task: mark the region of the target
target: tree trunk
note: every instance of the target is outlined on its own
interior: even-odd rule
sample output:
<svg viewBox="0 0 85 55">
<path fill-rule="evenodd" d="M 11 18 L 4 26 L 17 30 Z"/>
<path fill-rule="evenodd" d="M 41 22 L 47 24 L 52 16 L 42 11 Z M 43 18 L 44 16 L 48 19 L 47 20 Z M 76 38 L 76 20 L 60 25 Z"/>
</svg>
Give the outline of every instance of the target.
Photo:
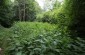
<svg viewBox="0 0 85 55">
<path fill-rule="evenodd" d="M 21 13 L 20 4 L 19 7 L 19 21 L 23 20 L 21 18 Z"/>
<path fill-rule="evenodd" d="M 25 21 L 25 2 L 24 4 L 23 7 L 24 5 L 23 14 L 23 21 Z"/>
</svg>

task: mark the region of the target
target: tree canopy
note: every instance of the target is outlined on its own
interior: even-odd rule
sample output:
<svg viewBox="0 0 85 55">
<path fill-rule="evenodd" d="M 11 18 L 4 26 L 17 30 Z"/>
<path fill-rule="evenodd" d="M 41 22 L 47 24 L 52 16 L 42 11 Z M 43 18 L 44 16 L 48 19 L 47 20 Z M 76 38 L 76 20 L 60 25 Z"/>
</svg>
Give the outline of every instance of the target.
<svg viewBox="0 0 85 55">
<path fill-rule="evenodd" d="M 14 0 L 14 2 L 13 2 L 10 0 L 1 0 L 0 3 L 0 9 L 1 7 L 0 12 L 0 22 L 2 26 L 6 27 L 10 27 L 12 25 L 13 21 L 17 20 L 18 21 L 33 21 L 36 17 L 36 15 L 41 9 L 38 4 L 37 4 L 35 0 Z"/>
</svg>

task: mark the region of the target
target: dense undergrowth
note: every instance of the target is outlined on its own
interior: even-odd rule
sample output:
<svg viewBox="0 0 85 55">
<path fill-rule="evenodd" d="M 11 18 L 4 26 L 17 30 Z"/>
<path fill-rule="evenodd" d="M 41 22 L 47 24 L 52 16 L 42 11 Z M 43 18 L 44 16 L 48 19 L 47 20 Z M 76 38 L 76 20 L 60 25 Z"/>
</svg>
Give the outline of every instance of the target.
<svg viewBox="0 0 85 55">
<path fill-rule="evenodd" d="M 67 32 L 68 31 L 63 28 L 62 30 L 58 25 L 45 23 L 33 22 L 19 22 L 17 23 L 12 27 L 10 29 L 2 28 L 4 27 L 0 28 L 1 33 L 0 31 L 0 41 L 4 41 L 2 42 L 0 42 L 0 46 L 3 50 L 4 55 L 83 55 L 85 54 L 84 50 L 85 52 L 85 41 L 83 39 L 79 38 L 78 38 L 75 40 L 70 38 Z"/>
<path fill-rule="evenodd" d="M 14 23 L 14 25 L 13 24 L 13 20 L 15 22 L 15 21 L 14 19 L 15 18 L 17 17 L 19 19 L 19 17 L 16 16 L 18 14 L 16 9 L 15 17 L 13 18 L 12 17 L 13 15 L 9 12 L 11 14 L 8 14 L 8 12 L 9 10 L 12 11 L 8 8 L 6 9 L 9 9 L 6 13 L 4 13 L 6 5 L 4 4 L 5 0 L 2 0 L 3 2 L 0 7 L 3 8 L 1 9 L 0 13 L 1 18 L 0 19 L 0 25 L 1 25 L 0 28 L 0 50 L 1 48 L 0 53 L 2 55 L 85 55 L 85 39 L 83 38 L 79 38 L 83 36 L 85 36 L 85 28 L 83 27 L 85 27 L 84 23 L 85 17 L 84 13 L 85 15 L 85 1 L 83 0 L 66 0 L 61 4 L 63 5 L 56 3 L 55 4 L 55 5 L 53 9 L 45 12 L 43 11 L 39 11 L 39 14 L 38 12 L 37 14 L 33 9 L 32 13 L 36 13 L 36 14 L 37 15 L 30 14 L 31 8 L 26 14 L 25 20 L 22 20 L 16 21 L 16 23 Z M 35 16 L 37 17 L 32 20 L 34 22 L 29 22 L 32 17 L 36 17 Z M 5 27 L 10 27 L 10 28 L 3 28 Z M 59 5 L 59 7 L 55 6 L 58 5 Z M 30 18 L 26 17 L 29 16 Z M 8 18 L 12 18 L 13 19 L 10 19 Z M 24 22 L 21 22 L 19 21 L 23 21 Z M 12 25 L 14 26 L 11 27 L 11 25 Z M 1 12 L 2 10 L 4 11 L 2 12 Z M 28 12 L 29 14 L 29 15 L 27 14 Z M 4 17 L 3 14 L 5 15 Z M 24 15 L 20 15 L 22 16 Z M 19 1 L 18 2 L 19 4 Z M 3 27 L 2 26 L 5 26 Z M 22 17 L 21 18 L 22 19 Z"/>
</svg>

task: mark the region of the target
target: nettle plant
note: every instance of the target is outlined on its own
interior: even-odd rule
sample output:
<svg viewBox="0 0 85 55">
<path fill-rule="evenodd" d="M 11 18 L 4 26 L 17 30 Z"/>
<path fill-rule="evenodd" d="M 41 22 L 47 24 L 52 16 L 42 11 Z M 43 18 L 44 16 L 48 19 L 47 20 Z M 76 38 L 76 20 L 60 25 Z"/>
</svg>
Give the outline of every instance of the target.
<svg viewBox="0 0 85 55">
<path fill-rule="evenodd" d="M 13 38 L 12 42 L 11 43 L 11 48 L 9 50 L 10 55 L 12 54 L 13 55 L 50 55 L 61 54 L 61 51 L 62 53 L 65 49 L 69 48 L 67 47 L 69 43 L 70 43 L 69 38 L 61 37 L 60 35 L 62 34 L 55 35 L 57 34 L 51 33 L 44 33 L 46 34 L 38 35 L 37 37 L 29 39 L 23 38 L 21 39 L 23 40 L 16 39 L 18 38 Z M 60 37 L 57 37 L 58 36 Z M 61 38 L 62 38 L 62 39 L 61 40 Z M 63 46 L 62 47 L 62 45 L 63 45 Z"/>
<path fill-rule="evenodd" d="M 68 37 L 67 36 L 67 32 L 65 35 L 65 31 L 66 30 L 62 31 L 59 29 L 58 28 L 58 27 L 55 27 L 55 25 L 51 25 L 46 23 L 43 24 L 43 27 L 41 24 L 43 23 L 39 23 L 39 24 L 35 22 L 36 23 L 31 23 L 31 26 L 29 22 L 29 24 L 23 23 L 23 26 L 22 23 L 18 23 L 17 25 L 13 26 L 17 28 L 13 28 L 13 27 L 10 29 L 12 34 L 13 35 L 9 38 L 10 42 L 9 41 L 10 45 L 8 48 L 7 53 L 9 55 L 54 55 L 58 54 L 59 55 L 60 53 L 61 55 L 64 50 L 67 50 L 68 47 L 67 47 L 70 42 L 71 39 Z M 37 30 L 37 32 L 34 31 Z M 56 29 L 56 28 L 57 28 L 57 31 Z M 31 31 L 33 32 L 30 32 Z"/>
</svg>

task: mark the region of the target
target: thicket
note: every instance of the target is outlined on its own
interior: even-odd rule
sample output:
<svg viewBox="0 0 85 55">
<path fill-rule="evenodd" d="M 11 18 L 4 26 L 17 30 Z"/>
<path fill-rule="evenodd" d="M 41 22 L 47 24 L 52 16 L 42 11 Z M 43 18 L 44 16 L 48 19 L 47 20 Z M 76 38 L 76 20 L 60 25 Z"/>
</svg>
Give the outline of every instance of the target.
<svg viewBox="0 0 85 55">
<path fill-rule="evenodd" d="M 85 31 L 84 30 L 85 30 L 85 0 L 73 0 L 71 1 L 71 0 L 67 0 L 65 1 L 66 4 L 65 4 L 64 8 L 65 7 L 64 10 L 65 11 L 67 16 L 70 19 L 71 22 L 70 22 L 69 28 L 70 29 L 73 36 L 75 36 L 75 34 L 76 34 L 76 36 L 84 37 L 85 36 Z M 77 34 L 76 33 L 77 33 Z"/>
<path fill-rule="evenodd" d="M 0 41 L 4 41 L 2 42 L 0 42 L 0 46 L 3 50 L 3 54 L 10 55 L 57 55 L 55 54 L 60 55 L 73 55 L 71 54 L 76 55 L 83 55 L 85 54 L 84 50 L 85 52 L 85 41 L 83 39 L 79 38 L 78 38 L 75 40 L 70 38 L 68 34 L 68 32 L 66 32 L 67 30 L 66 31 L 64 30 L 62 31 L 60 27 L 52 24 L 45 23 L 33 22 L 35 23 L 31 22 L 19 22 L 17 23 L 12 27 L 9 29 L 2 28 L 2 29 L 0 28 L 2 32 L 0 32 L 0 36 L 2 36 L 0 39 Z"/>
<path fill-rule="evenodd" d="M 57 8 L 57 7 L 54 9 L 38 15 L 37 16 L 36 20 L 40 22 L 47 22 L 53 24 L 59 24 L 64 27 L 65 26 L 69 27 L 67 28 L 72 32 L 70 33 L 73 37 L 76 36 L 84 37 L 85 31 L 84 32 L 85 28 L 85 24 L 84 26 L 85 22 L 85 14 L 84 16 L 85 12 L 85 6 L 84 8 L 85 4 L 85 1 L 83 0 L 82 1 L 78 0 L 71 0 L 73 1 L 69 0 L 65 0 L 61 6 Z M 57 5 L 58 5 L 58 4 L 57 3 Z"/>
<path fill-rule="evenodd" d="M 70 20 L 66 14 L 65 9 L 64 11 L 65 7 L 63 6 L 66 6 L 65 2 L 61 3 L 57 1 L 56 1 L 54 5 L 54 8 L 51 10 L 45 12 L 41 14 L 38 14 L 36 17 L 36 21 L 43 22 L 47 22 L 53 24 L 57 24 L 64 27 L 64 26 L 68 26 L 70 22 Z"/>
<path fill-rule="evenodd" d="M 65 25 L 69 24 L 66 22 L 67 20 L 65 16 L 64 12 L 62 12 L 62 7 L 60 7 L 60 8 L 56 10 L 57 9 L 51 10 L 53 11 L 48 11 L 44 13 L 40 14 L 37 15 L 36 20 L 36 21 L 41 22 L 47 22 L 53 24 Z"/>
</svg>

